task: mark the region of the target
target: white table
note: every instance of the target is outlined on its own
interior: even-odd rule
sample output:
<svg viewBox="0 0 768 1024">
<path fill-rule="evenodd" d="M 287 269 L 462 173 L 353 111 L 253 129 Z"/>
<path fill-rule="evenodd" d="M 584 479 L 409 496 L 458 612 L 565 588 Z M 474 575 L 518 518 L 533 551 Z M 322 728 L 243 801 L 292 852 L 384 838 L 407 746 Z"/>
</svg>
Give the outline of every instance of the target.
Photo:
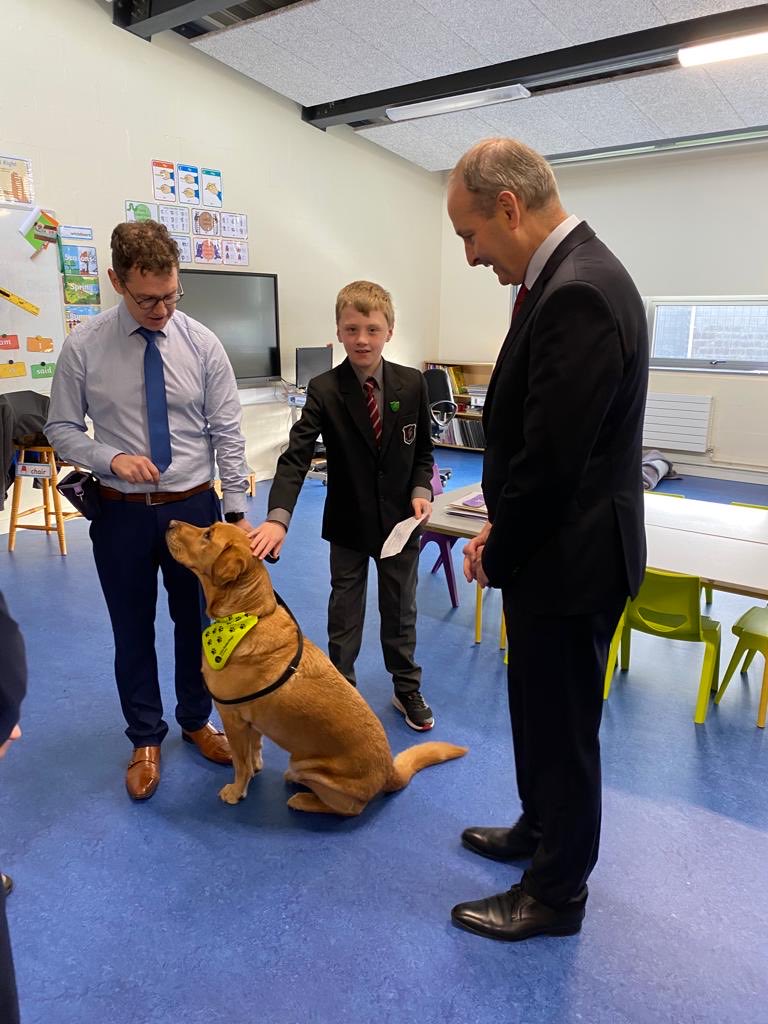
<svg viewBox="0 0 768 1024">
<path fill-rule="evenodd" d="M 647 563 L 650 567 L 694 575 L 715 589 L 764 599 L 768 597 L 768 511 L 689 499 L 680 499 L 650 493 L 645 495 L 645 514 L 648 555 Z M 480 519 L 452 515 L 446 511 L 446 505 L 481 487 L 475 484 L 445 492 L 435 499 L 427 529 L 452 536 L 469 538 L 478 534 L 485 522 Z"/>
</svg>

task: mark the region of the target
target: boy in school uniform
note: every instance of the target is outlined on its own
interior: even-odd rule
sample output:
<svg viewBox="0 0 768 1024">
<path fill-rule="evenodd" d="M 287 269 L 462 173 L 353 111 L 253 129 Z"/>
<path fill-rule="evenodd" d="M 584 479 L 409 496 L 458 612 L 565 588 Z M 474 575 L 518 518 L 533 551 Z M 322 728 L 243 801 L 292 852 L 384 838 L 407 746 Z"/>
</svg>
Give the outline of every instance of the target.
<svg viewBox="0 0 768 1024">
<path fill-rule="evenodd" d="M 301 419 L 291 429 L 288 449 L 279 459 L 267 505 L 268 517 L 250 536 L 255 557 L 279 554 L 320 433 L 326 450 L 328 482 L 321 536 L 330 543 L 331 591 L 328 614 L 329 655 L 332 662 L 352 685 L 356 685 L 354 666 L 362 641 L 369 559 L 374 558 L 378 576 L 381 641 L 385 664 L 394 681 L 393 705 L 402 712 L 409 727 L 421 731 L 433 728 L 435 717 L 421 693 L 421 669 L 414 661 L 416 638 L 416 591 L 419 548 L 418 529 L 398 555 L 381 560 L 381 546 L 396 523 L 410 516 L 425 517 L 431 513 L 431 478 L 433 465 L 429 410 L 424 378 L 418 370 L 383 360 L 382 350 L 394 331 L 394 311 L 390 294 L 377 284 L 358 280 L 341 289 L 336 302 L 337 336 L 348 356 L 339 366 L 310 380 Z"/>
</svg>

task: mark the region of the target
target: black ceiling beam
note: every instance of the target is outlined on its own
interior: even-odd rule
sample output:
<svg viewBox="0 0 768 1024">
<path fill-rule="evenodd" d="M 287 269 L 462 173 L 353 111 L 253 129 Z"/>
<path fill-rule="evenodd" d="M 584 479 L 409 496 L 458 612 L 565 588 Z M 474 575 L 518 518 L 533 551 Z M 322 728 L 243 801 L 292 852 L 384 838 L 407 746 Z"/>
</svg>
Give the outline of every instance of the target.
<svg viewBox="0 0 768 1024">
<path fill-rule="evenodd" d="M 113 0 L 113 24 L 127 30 L 144 39 L 148 39 L 154 34 L 162 31 L 175 29 L 194 20 L 220 11 L 227 6 L 227 0 Z"/>
<path fill-rule="evenodd" d="M 677 50 L 684 46 L 699 44 L 735 35 L 768 30 L 768 3 L 630 33 L 389 89 L 302 108 L 302 119 L 321 129 L 341 124 L 359 127 L 390 123 L 385 109 L 429 100 L 447 98 L 516 83 L 522 84 L 532 93 L 550 91 L 578 84 L 677 65 Z"/>
</svg>

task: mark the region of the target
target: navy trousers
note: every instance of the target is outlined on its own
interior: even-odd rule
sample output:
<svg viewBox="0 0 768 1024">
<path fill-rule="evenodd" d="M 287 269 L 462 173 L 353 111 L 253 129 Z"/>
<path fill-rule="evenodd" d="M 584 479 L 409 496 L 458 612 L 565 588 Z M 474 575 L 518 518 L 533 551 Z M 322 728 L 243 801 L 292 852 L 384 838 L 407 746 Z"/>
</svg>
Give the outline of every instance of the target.
<svg viewBox="0 0 768 1024">
<path fill-rule="evenodd" d="M 526 823 L 543 834 L 537 850 L 521 882 L 525 892 L 553 908 L 579 896 L 598 858 L 601 817 L 601 776 L 599 731 L 603 707 L 603 686 L 609 645 L 627 598 L 616 598 L 613 606 L 597 613 L 568 616 L 530 614 L 519 596 L 503 592 L 509 645 L 508 689 L 518 790 Z"/>
<path fill-rule="evenodd" d="M 155 623 L 159 571 L 168 596 L 169 613 L 174 624 L 176 719 L 183 730 L 193 731 L 206 725 L 213 705 L 204 685 L 201 672 L 202 645 L 201 632 L 205 623 L 202 593 L 195 575 L 172 558 L 164 539 L 169 522 L 174 519 L 205 528 L 220 519 L 220 503 L 212 488 L 182 501 L 150 506 L 141 503 L 103 500 L 103 514 L 90 524 L 90 532 L 96 565 L 111 620 L 115 646 L 115 675 L 123 714 L 127 723 L 126 734 L 134 746 L 159 745 L 169 730 L 163 716 L 155 643 Z"/>
</svg>

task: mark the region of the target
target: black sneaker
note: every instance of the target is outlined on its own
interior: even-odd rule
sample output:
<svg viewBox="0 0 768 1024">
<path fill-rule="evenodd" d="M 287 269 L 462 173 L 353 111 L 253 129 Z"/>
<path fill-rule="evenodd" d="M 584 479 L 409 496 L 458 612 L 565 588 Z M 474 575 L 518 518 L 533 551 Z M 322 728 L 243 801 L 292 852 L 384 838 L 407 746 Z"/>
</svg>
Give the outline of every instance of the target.
<svg viewBox="0 0 768 1024">
<path fill-rule="evenodd" d="M 426 703 L 420 691 L 394 695 L 392 701 L 393 706 L 404 714 L 406 723 L 411 728 L 418 731 L 426 731 L 432 729 L 434 725 L 434 719 L 432 710 Z"/>
</svg>

